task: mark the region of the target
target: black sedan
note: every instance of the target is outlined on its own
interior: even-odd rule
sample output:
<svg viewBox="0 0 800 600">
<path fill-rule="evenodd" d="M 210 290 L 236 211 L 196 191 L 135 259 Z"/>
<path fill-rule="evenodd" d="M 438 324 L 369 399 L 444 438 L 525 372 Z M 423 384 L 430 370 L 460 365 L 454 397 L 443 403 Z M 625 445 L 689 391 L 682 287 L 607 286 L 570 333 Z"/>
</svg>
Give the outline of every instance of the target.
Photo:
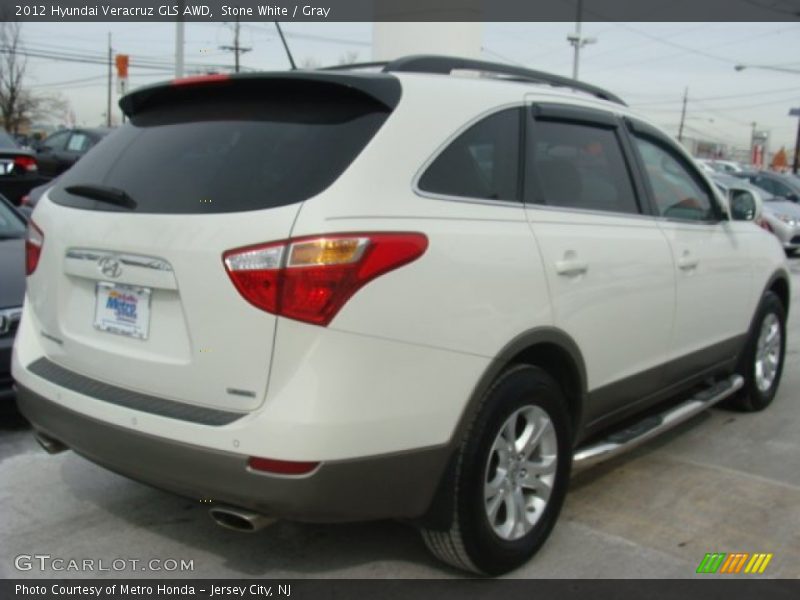
<svg viewBox="0 0 800 600">
<path fill-rule="evenodd" d="M 800 178 L 787 174 L 782 174 L 769 171 L 759 171 L 755 172 L 749 172 L 733 173 L 733 175 L 743 178 L 749 181 L 754 185 L 765 190 L 774 196 L 779 196 L 796 203 L 800 203 Z"/>
<path fill-rule="evenodd" d="M 4 197 L 0 196 L 0 283 L 0 354 L 0 400 L 5 400 L 13 396 L 11 373 L 11 355 L 14 336 L 20 320 L 25 290 L 25 249 L 26 221 Z"/>
<path fill-rule="evenodd" d="M 35 186 L 43 182 L 39 172 L 37 159 L 32 151 L 22 149 L 8 133 L 0 128 L 0 193 L 14 204 L 18 205 L 22 196 L 26 194 Z"/>
<path fill-rule="evenodd" d="M 47 179 L 56 177 L 68 169 L 96 144 L 112 130 L 107 128 L 62 129 L 34 145 L 41 175 Z"/>
</svg>

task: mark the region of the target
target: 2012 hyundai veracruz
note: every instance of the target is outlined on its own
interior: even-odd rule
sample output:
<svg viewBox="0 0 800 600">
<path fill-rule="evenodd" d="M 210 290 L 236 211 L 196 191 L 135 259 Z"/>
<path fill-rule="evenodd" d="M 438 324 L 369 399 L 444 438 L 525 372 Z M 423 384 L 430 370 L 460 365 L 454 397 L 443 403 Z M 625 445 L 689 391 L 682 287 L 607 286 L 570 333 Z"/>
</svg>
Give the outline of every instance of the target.
<svg viewBox="0 0 800 600">
<path fill-rule="evenodd" d="M 189 78 L 132 92 L 119 102 L 130 121 L 94 148 L 41 199 L 28 230 L 27 295 L 12 364 L 21 408 L 51 452 L 67 447 L 116 472 L 188 496 L 214 499 L 219 523 L 238 529 L 257 529 L 267 516 L 312 521 L 404 518 L 418 524 L 431 551 L 454 566 L 494 575 L 524 563 L 540 547 L 557 521 L 573 462 L 588 464 L 620 451 L 723 399 L 742 410 L 757 411 L 771 404 L 782 372 L 790 281 L 779 244 L 751 222 L 733 220 L 728 207 L 682 148 L 603 89 L 521 68 L 443 57 L 410 57 L 385 64 L 381 72 L 332 70 Z M 734 207 L 734 216 L 752 220 L 759 207 Z M 444 76 L 455 70 L 483 71 L 485 77 Z"/>
</svg>

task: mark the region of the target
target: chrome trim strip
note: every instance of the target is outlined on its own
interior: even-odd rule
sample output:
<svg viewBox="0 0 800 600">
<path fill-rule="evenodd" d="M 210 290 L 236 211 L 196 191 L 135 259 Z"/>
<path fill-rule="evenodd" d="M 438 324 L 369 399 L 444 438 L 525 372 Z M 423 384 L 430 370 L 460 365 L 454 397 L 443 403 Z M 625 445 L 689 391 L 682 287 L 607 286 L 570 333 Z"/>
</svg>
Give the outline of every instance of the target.
<svg viewBox="0 0 800 600">
<path fill-rule="evenodd" d="M 113 258 L 125 265 L 164 271 L 172 272 L 174 268 L 165 260 L 160 258 L 141 255 L 109 252 L 87 249 L 75 248 L 67 249 L 66 258 L 77 260 L 84 260 L 96 262 L 104 258 Z"/>
<path fill-rule="evenodd" d="M 727 379 L 719 382 L 713 386 L 696 394 L 684 402 L 657 415 L 648 417 L 627 429 L 613 433 L 604 439 L 576 450 L 573 456 L 574 472 L 610 459 L 643 443 L 678 425 L 730 396 L 743 387 L 744 381 L 740 375 L 733 375 Z"/>
</svg>

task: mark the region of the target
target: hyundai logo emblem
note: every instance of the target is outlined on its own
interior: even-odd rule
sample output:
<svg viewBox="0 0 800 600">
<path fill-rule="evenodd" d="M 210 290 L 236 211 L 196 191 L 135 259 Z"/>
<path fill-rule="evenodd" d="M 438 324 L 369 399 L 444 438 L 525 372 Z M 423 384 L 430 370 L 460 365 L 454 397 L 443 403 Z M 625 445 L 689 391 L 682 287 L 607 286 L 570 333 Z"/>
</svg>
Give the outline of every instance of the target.
<svg viewBox="0 0 800 600">
<path fill-rule="evenodd" d="M 98 266 L 103 275 L 110 278 L 116 278 L 120 276 L 122 272 L 122 268 L 120 262 L 116 259 L 112 257 L 104 257 L 98 261 Z"/>
</svg>

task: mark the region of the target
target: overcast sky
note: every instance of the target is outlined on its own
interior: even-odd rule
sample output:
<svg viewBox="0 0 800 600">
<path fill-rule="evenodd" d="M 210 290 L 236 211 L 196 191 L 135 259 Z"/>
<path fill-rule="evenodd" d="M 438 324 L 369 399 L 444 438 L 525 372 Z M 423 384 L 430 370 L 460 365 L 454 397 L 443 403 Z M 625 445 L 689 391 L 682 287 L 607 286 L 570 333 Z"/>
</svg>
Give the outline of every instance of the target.
<svg viewBox="0 0 800 600">
<path fill-rule="evenodd" d="M 790 107 L 800 107 L 800 23 L 610 23 L 583 23 L 583 34 L 596 37 L 598 42 L 583 48 L 580 79 L 609 89 L 676 135 L 684 90 L 688 86 L 689 96 L 685 135 L 748 147 L 752 122 L 771 133 L 771 149 L 793 148 L 798 119 L 787 116 Z M 130 84 L 134 87 L 169 78 L 174 54 L 174 23 L 23 23 L 22 34 L 25 45 L 31 52 L 99 58 L 107 55 L 107 34 L 111 32 L 114 50 L 156 68 L 131 67 Z M 483 58 L 571 76 L 573 52 L 565 37 L 574 30 L 574 23 L 486 23 L 482 27 Z M 30 57 L 28 61 L 29 83 L 39 90 L 58 92 L 69 100 L 79 125 L 98 125 L 105 119 L 107 66 Z M 372 25 L 368 23 L 288 23 L 283 26 L 297 63 L 333 64 L 354 53 L 361 62 L 372 59 Z M 218 47 L 232 44 L 232 25 L 221 23 L 186 23 L 186 64 L 233 65 L 233 56 Z M 242 57 L 242 66 L 249 69 L 285 69 L 288 64 L 273 23 L 242 23 L 241 45 L 252 49 Z M 735 64 L 777 66 L 792 72 L 750 68 L 736 73 Z"/>
</svg>

